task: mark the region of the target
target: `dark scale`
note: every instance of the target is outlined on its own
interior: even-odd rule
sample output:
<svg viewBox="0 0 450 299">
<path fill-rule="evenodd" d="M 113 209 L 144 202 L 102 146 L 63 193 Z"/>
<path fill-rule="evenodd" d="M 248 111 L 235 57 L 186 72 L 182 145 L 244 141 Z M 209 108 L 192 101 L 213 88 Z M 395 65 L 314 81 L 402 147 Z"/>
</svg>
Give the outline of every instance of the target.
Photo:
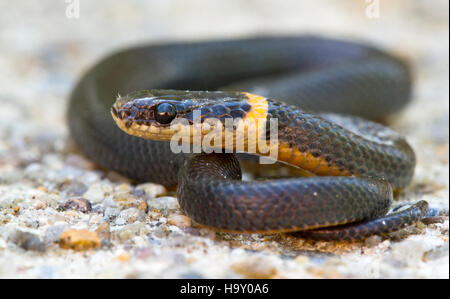
<svg viewBox="0 0 450 299">
<path fill-rule="evenodd" d="M 348 171 L 353 174 L 374 177 L 380 176 L 382 174 L 388 178 L 388 180 L 396 186 L 404 186 L 406 181 L 404 176 L 398 179 L 398 171 L 402 169 L 402 165 L 408 162 L 393 155 L 391 159 L 386 159 L 387 156 L 376 154 L 384 151 L 384 145 L 375 143 L 369 140 L 365 140 L 363 132 L 357 132 L 361 134 L 352 133 L 352 126 L 357 130 L 361 130 L 360 121 L 354 120 L 351 124 L 349 130 L 338 125 L 332 124 L 323 118 L 303 111 L 298 108 L 270 99 L 268 110 L 267 120 L 274 118 L 278 118 L 278 137 L 281 142 L 287 144 L 291 147 L 296 147 L 301 153 L 309 153 L 314 157 L 318 158 L 323 157 L 328 164 L 337 166 L 342 171 Z M 405 174 L 410 180 L 412 172 Z M 286 117 L 279 117 L 282 113 Z"/>
</svg>

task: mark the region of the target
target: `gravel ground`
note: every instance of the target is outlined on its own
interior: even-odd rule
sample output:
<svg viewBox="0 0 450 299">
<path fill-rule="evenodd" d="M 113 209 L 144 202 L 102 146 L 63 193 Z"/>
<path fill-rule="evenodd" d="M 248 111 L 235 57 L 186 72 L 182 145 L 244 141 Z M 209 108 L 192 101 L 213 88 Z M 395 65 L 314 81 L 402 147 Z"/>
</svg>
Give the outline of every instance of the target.
<svg viewBox="0 0 450 299">
<path fill-rule="evenodd" d="M 438 223 L 428 224 L 420 223 L 384 238 L 374 237 L 362 242 L 314 242 L 282 234 L 266 236 L 257 234 L 247 235 L 220 233 L 198 226 L 181 213 L 176 199 L 161 186 L 153 184 L 132 185 L 128 180 L 116 174 L 99 168 L 80 154 L 70 140 L 65 120 L 65 111 L 69 93 L 77 79 L 91 64 L 111 50 L 145 41 L 190 40 L 218 37 L 246 36 L 263 33 L 281 34 L 306 32 L 364 39 L 411 59 L 415 72 L 414 101 L 404 112 L 389 121 L 392 127 L 406 136 L 417 152 L 418 163 L 413 184 L 400 196 L 399 201 L 427 200 L 431 205 L 449 211 L 449 94 L 448 1 L 380 1 L 379 17 L 369 18 L 366 14 L 368 3 L 364 1 L 274 1 L 269 0 L 225 1 L 80 1 L 79 18 L 70 18 L 73 14 L 65 1 L 0 1 L 0 106 L 0 278 L 43 278 L 175 278 L 367 278 L 449 278 L 449 248 L 448 217 L 442 217 Z"/>
</svg>

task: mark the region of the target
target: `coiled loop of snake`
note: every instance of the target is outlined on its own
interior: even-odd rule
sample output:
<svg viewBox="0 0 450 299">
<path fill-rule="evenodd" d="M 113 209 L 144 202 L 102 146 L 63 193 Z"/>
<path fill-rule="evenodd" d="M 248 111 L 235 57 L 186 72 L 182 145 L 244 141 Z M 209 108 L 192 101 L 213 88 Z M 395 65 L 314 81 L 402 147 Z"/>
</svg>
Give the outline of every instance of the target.
<svg viewBox="0 0 450 299">
<path fill-rule="evenodd" d="M 183 211 L 197 222 L 224 230 L 243 232 L 263 232 L 300 231 L 310 237 L 325 239 L 355 239 L 399 229 L 422 218 L 427 210 L 427 202 L 420 202 L 403 211 L 385 216 L 392 202 L 392 188 L 401 189 L 409 183 L 414 172 L 415 156 L 407 142 L 396 133 L 380 125 L 357 117 L 318 112 L 328 111 L 358 115 L 375 119 L 396 112 L 409 101 L 411 82 L 408 68 L 401 60 L 373 48 L 356 43 L 308 36 L 300 37 L 264 38 L 137 47 L 120 52 L 105 59 L 95 66 L 82 78 L 72 94 L 68 117 L 72 135 L 86 155 L 103 165 L 139 181 L 152 181 L 170 186 L 178 183 L 178 198 Z M 171 152 L 168 141 L 174 133 L 168 129 L 172 118 L 184 119 L 192 123 L 194 109 L 202 110 L 202 121 L 211 117 L 223 120 L 230 118 L 278 120 L 277 156 L 280 161 L 302 168 L 320 176 L 264 181 L 242 182 L 238 159 L 232 154 L 176 154 Z M 109 114 L 112 99 L 118 94 L 126 94 L 114 104 L 113 113 L 117 128 Z M 176 91 L 171 89 L 186 90 L 244 90 L 249 92 Z"/>
</svg>

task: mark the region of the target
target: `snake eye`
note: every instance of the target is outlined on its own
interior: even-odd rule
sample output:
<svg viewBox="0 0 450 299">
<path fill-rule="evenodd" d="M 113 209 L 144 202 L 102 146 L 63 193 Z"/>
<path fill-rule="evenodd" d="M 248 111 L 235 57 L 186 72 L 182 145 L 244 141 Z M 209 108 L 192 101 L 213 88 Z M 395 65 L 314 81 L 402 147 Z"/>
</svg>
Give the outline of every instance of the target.
<svg viewBox="0 0 450 299">
<path fill-rule="evenodd" d="M 175 107 L 171 104 L 165 103 L 161 103 L 156 107 L 155 112 L 155 119 L 158 123 L 163 124 L 167 124 L 171 122 L 175 117 L 176 115 L 176 111 Z"/>
</svg>

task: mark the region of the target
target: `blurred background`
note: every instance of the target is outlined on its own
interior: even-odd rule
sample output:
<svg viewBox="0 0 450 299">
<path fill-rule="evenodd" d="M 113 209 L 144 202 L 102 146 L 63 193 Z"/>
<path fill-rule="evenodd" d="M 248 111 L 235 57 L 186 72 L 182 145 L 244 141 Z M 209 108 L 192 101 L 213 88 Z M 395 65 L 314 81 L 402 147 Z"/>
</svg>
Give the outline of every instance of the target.
<svg viewBox="0 0 450 299">
<path fill-rule="evenodd" d="M 65 118 L 65 112 L 69 94 L 76 81 L 92 64 L 111 51 L 141 43 L 163 43 L 167 41 L 189 41 L 219 38 L 234 38 L 266 34 L 300 34 L 305 33 L 364 40 L 408 59 L 413 67 L 415 80 L 412 104 L 390 121 L 390 126 L 405 135 L 417 152 L 418 160 L 415 179 L 406 196 L 411 200 L 425 199 L 434 204 L 448 205 L 449 119 L 449 43 L 448 20 L 449 0 L 347 0 L 343 1 L 259 0 L 147 0 L 64 0 L 16 1 L 0 0 L 0 209 L 9 208 L 12 196 L 27 198 L 42 189 L 58 191 L 58 178 L 67 165 L 86 170 L 82 175 L 89 177 L 90 169 L 70 145 Z M 446 260 L 427 266 L 418 258 L 413 260 L 411 268 L 384 273 L 384 277 L 448 277 L 448 220 L 446 240 L 436 239 L 433 244 L 447 243 Z M 13 273 L 24 257 L 10 251 L 0 262 L 0 273 Z M 341 272 L 360 277 L 368 264 L 356 264 L 343 258 Z M 29 226 L 9 216 L 0 216 L 0 222 L 23 227 Z M 281 267 L 277 270 L 287 276 L 298 277 L 299 273 Z M 205 266 L 197 268 L 209 271 L 210 257 L 203 256 Z M 6 237 L 0 239 L 0 252 L 6 248 Z M 49 273 L 39 271 L 30 276 L 45 277 Z M 45 233 L 45 225 L 35 229 L 37 234 Z M 81 273 L 90 267 L 86 265 L 71 273 Z M 216 277 L 228 277 L 226 273 L 218 271 Z M 414 252 L 407 245 L 404 252 Z M 395 264 L 386 263 L 387 270 Z M 47 173 L 48 169 L 61 171 Z M 0 235 L 7 233 L 0 228 Z M 27 260 L 33 266 L 34 260 Z M 125 271 L 118 267 L 115 271 Z"/>
</svg>

